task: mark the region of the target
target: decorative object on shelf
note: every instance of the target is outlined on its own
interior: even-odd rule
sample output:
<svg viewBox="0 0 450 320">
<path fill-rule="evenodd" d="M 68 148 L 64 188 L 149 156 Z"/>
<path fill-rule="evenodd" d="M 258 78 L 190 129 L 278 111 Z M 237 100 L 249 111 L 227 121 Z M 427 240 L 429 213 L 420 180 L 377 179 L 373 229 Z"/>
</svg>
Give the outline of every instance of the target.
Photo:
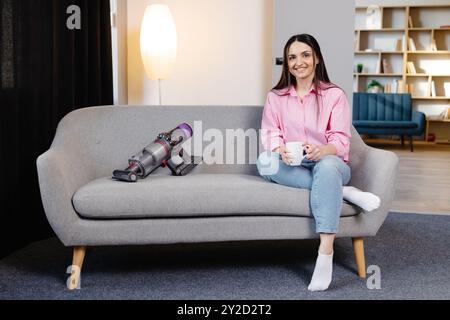
<svg viewBox="0 0 450 320">
<path fill-rule="evenodd" d="M 364 68 L 363 64 L 359 63 L 358 65 L 357 63 L 357 71 L 358 73 L 362 73 L 363 71 L 363 66 Z"/>
<path fill-rule="evenodd" d="M 427 142 L 435 142 L 436 140 L 436 135 L 433 133 L 429 133 L 427 136 Z"/>
<path fill-rule="evenodd" d="M 367 87 L 367 92 L 370 93 L 382 93 L 384 88 L 382 84 L 376 80 L 371 80 Z"/>
<path fill-rule="evenodd" d="M 367 7 L 366 27 L 369 29 L 381 29 L 382 27 L 382 17 L 381 10 L 380 6 L 376 5 L 371 5 Z"/>
</svg>

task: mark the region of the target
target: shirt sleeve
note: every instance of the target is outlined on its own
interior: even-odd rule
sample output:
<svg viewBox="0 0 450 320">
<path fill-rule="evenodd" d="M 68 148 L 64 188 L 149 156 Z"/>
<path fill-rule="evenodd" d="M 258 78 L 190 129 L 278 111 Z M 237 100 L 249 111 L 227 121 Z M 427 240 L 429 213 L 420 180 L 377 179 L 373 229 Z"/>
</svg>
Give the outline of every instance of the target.
<svg viewBox="0 0 450 320">
<path fill-rule="evenodd" d="M 333 144 L 337 150 L 337 156 L 341 157 L 344 161 L 348 161 L 350 148 L 350 140 L 351 136 L 350 125 L 350 109 L 348 101 L 345 94 L 342 90 L 336 99 L 333 107 L 330 118 L 327 128 L 326 133 L 326 137 L 329 144 Z"/>
<path fill-rule="evenodd" d="M 273 151 L 279 147 L 284 145 L 283 136 L 279 119 L 274 109 L 273 93 L 269 93 L 264 107 L 262 119 L 261 132 L 261 140 L 262 144 L 266 151 Z"/>
</svg>

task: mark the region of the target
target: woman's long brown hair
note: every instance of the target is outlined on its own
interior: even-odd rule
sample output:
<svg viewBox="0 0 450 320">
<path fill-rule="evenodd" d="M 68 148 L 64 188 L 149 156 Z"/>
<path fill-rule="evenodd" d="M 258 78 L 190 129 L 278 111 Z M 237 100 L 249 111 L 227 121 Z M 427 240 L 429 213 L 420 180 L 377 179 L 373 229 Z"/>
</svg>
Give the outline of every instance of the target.
<svg viewBox="0 0 450 320">
<path fill-rule="evenodd" d="M 285 45 L 283 56 L 283 64 L 281 77 L 277 85 L 271 90 L 278 90 L 289 89 L 292 85 L 296 88 L 297 82 L 295 77 L 290 73 L 288 63 L 288 55 L 291 45 L 295 42 L 301 42 L 306 44 L 312 48 L 313 52 L 314 65 L 318 58 L 319 62 L 316 66 L 313 81 L 313 86 L 316 92 L 316 99 L 318 107 L 319 105 L 319 96 L 322 96 L 320 91 L 338 87 L 330 81 L 323 56 L 318 41 L 314 37 L 308 34 L 293 35 Z M 320 106 L 317 111 L 319 117 L 320 110 Z"/>
</svg>

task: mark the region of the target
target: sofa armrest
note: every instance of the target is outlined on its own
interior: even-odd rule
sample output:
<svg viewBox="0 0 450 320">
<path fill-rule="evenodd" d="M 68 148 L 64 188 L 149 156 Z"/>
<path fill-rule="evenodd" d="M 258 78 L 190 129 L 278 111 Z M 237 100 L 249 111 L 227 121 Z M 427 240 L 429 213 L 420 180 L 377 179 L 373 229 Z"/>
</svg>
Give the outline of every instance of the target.
<svg viewBox="0 0 450 320">
<path fill-rule="evenodd" d="M 392 152 L 370 147 L 364 144 L 358 147 L 355 153 L 351 154 L 351 165 L 352 178 L 349 184 L 367 192 L 370 192 L 380 197 L 381 201 L 381 206 L 376 210 L 370 213 L 366 213 L 361 216 L 362 222 L 371 235 L 375 235 L 388 215 L 395 193 L 395 187 L 398 170 L 399 160 L 396 154 Z"/>
<path fill-rule="evenodd" d="M 426 119 L 425 114 L 422 112 L 417 111 L 413 111 L 412 116 L 412 121 L 418 125 L 418 127 L 416 130 L 416 134 L 414 135 L 420 135 L 424 132 Z"/>
<path fill-rule="evenodd" d="M 44 208 L 47 218 L 54 231 L 61 241 L 65 244 L 69 242 L 72 234 L 76 231 L 75 225 L 81 220 L 72 205 L 72 197 L 77 190 L 95 177 L 90 171 L 85 159 L 69 156 L 70 152 L 52 148 L 37 158 L 37 167 L 40 190 Z"/>
</svg>

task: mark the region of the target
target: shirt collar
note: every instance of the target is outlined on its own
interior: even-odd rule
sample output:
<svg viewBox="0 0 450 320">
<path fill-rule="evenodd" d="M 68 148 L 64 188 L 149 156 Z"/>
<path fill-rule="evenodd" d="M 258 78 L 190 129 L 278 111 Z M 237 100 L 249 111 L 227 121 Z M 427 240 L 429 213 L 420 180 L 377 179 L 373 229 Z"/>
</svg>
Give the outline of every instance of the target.
<svg viewBox="0 0 450 320">
<path fill-rule="evenodd" d="M 298 95 L 294 85 L 292 85 L 288 88 L 277 90 L 273 90 L 274 93 L 280 96 L 284 96 L 289 95 L 294 97 L 298 97 Z M 312 86 L 308 94 L 311 93 L 316 93 L 314 86 Z"/>
</svg>

